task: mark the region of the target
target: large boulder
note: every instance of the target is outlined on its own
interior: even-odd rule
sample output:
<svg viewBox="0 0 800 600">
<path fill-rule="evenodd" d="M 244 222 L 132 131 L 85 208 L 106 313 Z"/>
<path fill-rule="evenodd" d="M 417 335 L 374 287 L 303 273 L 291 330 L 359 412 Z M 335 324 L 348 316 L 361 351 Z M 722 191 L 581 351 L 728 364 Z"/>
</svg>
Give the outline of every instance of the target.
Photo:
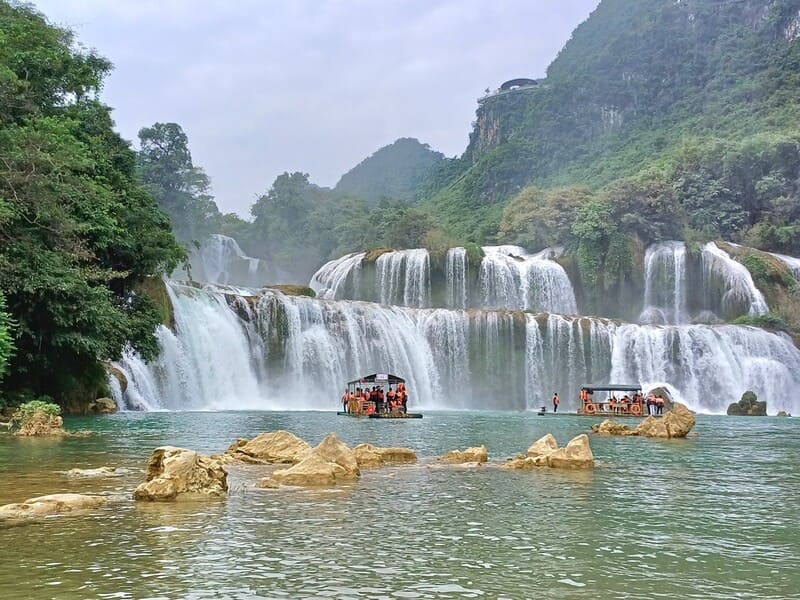
<svg viewBox="0 0 800 600">
<path fill-rule="evenodd" d="M 548 433 L 529 447 L 526 453 L 528 457 L 536 457 L 542 455 L 548 455 L 558 448 L 558 443 L 554 436 L 550 433 Z"/>
<path fill-rule="evenodd" d="M 310 448 L 309 444 L 288 431 L 280 430 L 272 432 L 262 433 L 251 440 L 239 439 L 226 450 L 226 454 L 239 460 L 254 463 L 281 463 L 292 464 L 300 462 Z"/>
<path fill-rule="evenodd" d="M 417 455 L 413 450 L 406 448 L 386 448 L 376 447 L 370 444 L 359 444 L 353 448 L 359 468 L 372 467 L 381 467 L 389 463 L 412 463 L 417 461 Z"/>
<path fill-rule="evenodd" d="M 224 497 L 227 492 L 227 473 L 219 461 L 191 450 L 168 446 L 156 448 L 153 452 L 147 466 L 146 481 L 138 486 L 134 492 L 134 500 L 167 501 L 179 499 L 199 499 Z"/>
<path fill-rule="evenodd" d="M 344 482 L 356 480 L 361 474 L 355 453 L 332 432 L 317 446 L 305 453 L 301 461 L 287 469 L 275 471 L 272 475 L 272 480 L 278 484 L 296 486 L 329 486 Z M 260 486 L 267 487 L 265 483 Z"/>
<path fill-rule="evenodd" d="M 509 469 L 524 470 L 545 467 L 563 469 L 579 469 L 594 467 L 594 459 L 587 436 L 582 434 L 570 440 L 564 448 L 558 448 L 554 437 L 549 434 L 533 444 L 526 455 L 519 455 L 506 462 L 503 467 Z"/>
<path fill-rule="evenodd" d="M 107 497 L 80 494 L 64 493 L 31 498 L 21 503 L 17 503 L 0 506 L 0 522 L 18 522 L 38 519 L 54 515 L 97 508 L 103 505 L 108 501 Z"/>
<path fill-rule="evenodd" d="M 730 416 L 766 416 L 767 412 L 767 405 L 766 401 L 758 401 L 756 394 L 751 391 L 746 391 L 738 403 L 733 403 L 728 406 L 727 413 Z"/>
<path fill-rule="evenodd" d="M 98 414 L 112 414 L 117 412 L 118 408 L 117 404 L 113 399 L 105 397 L 103 398 L 99 398 L 90 403 L 87 408 L 89 413 Z"/>
<path fill-rule="evenodd" d="M 479 447 L 469 447 L 462 451 L 458 450 L 453 450 L 442 456 L 438 460 L 445 462 L 456 464 L 471 463 L 476 463 L 480 464 L 488 462 L 488 453 L 486 447 L 483 445 Z"/>
<path fill-rule="evenodd" d="M 570 469 L 579 468 L 588 468 L 594 466 L 594 459 L 587 434 L 580 434 L 568 442 L 565 447 L 557 449 L 547 456 L 547 463 L 549 467 L 554 468 Z"/>
</svg>

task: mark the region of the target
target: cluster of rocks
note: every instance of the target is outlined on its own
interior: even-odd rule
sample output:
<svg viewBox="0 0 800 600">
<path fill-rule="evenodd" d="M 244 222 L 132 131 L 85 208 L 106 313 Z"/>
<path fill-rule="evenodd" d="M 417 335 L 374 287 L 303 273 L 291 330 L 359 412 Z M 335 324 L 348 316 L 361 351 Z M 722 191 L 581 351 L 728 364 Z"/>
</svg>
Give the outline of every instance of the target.
<svg viewBox="0 0 800 600">
<path fill-rule="evenodd" d="M 31 437 L 64 436 L 66 432 L 63 427 L 63 420 L 61 416 L 51 414 L 44 412 L 36 412 L 20 424 L 19 428 L 14 434 L 18 436 Z"/>
<path fill-rule="evenodd" d="M 732 416 L 767 416 L 767 405 L 766 401 L 758 401 L 756 394 L 751 391 L 747 391 L 742 396 L 740 401 L 730 404 L 727 409 L 727 415 Z"/>
<path fill-rule="evenodd" d="M 624 424 L 608 419 L 599 424 L 592 426 L 592 431 L 599 434 L 664 438 L 684 438 L 694 426 L 696 422 L 694 414 L 686 407 L 679 403 L 674 403 L 672 409 L 659 418 L 649 416 L 634 428 Z"/>
<path fill-rule="evenodd" d="M 582 469 L 594 467 L 594 457 L 586 434 L 578 435 L 568 442 L 566 446 L 559 448 L 557 441 L 552 434 L 547 434 L 530 446 L 524 455 L 519 455 L 506 462 L 503 467 L 509 469 L 531 469 L 543 467 L 566 469 Z"/>
</svg>

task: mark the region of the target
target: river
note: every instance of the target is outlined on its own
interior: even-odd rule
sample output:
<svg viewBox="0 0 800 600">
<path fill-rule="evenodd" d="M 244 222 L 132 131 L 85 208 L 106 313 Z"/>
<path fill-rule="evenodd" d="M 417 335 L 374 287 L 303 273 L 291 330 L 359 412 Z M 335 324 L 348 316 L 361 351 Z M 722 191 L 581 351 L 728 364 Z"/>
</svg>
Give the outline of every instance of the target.
<svg viewBox="0 0 800 600">
<path fill-rule="evenodd" d="M 541 417 L 529 412 L 444 412 L 428 412 L 422 420 L 388 422 L 350 419 L 323 412 L 241 412 L 125 413 L 99 418 L 66 418 L 66 428 L 91 430 L 89 437 L 58 440 L 0 437 L 0 503 L 17 502 L 36 495 L 61 492 L 121 494 L 119 499 L 88 515 L 55 517 L 40 523 L 0 529 L 0 598 L 514 598 L 747 598 L 786 598 L 800 591 L 798 516 L 800 512 L 800 472 L 795 466 L 800 447 L 797 419 L 700 416 L 690 438 L 684 440 L 590 437 L 598 467 L 586 472 L 554 471 L 510 472 L 489 466 L 468 468 L 439 465 L 434 458 L 448 450 L 483 444 L 498 464 L 550 431 L 562 443 L 587 430 L 592 420 L 566 415 Z M 346 442 L 412 447 L 421 458 L 417 465 L 364 471 L 358 483 L 322 490 L 257 490 L 250 485 L 262 467 L 232 467 L 228 499 L 221 501 L 152 504 L 132 502 L 130 493 L 141 480 L 151 449 L 168 443 L 209 453 L 223 451 L 234 439 L 284 428 L 315 444 L 332 430 Z M 106 465 L 130 469 L 121 477 L 76 480 L 59 473 L 74 467 L 91 468 Z"/>
</svg>

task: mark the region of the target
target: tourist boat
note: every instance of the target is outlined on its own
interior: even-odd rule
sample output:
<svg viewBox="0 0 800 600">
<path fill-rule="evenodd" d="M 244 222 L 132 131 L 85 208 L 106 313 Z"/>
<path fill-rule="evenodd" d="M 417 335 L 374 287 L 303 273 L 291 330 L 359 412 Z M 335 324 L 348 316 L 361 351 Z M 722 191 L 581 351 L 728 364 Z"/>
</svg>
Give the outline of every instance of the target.
<svg viewBox="0 0 800 600">
<path fill-rule="evenodd" d="M 642 392 L 642 386 L 634 384 L 613 384 L 599 385 L 587 384 L 582 386 L 579 394 L 580 404 L 577 414 L 587 416 L 610 416 L 617 417 L 624 416 L 637 417 L 646 416 L 648 411 Z"/>
<path fill-rule="evenodd" d="M 337 415 L 378 419 L 420 419 L 423 415 L 419 413 L 409 413 L 401 406 L 390 407 L 387 401 L 383 406 L 377 406 L 375 401 L 351 399 L 347 404 L 346 410 L 337 412 Z M 391 389 L 397 389 L 398 384 L 405 387 L 405 380 L 395 375 L 384 373 L 376 373 L 347 382 L 346 391 L 348 395 L 355 394 L 357 389 L 377 387 L 387 392 Z M 344 401 L 344 396 L 340 401 Z"/>
</svg>

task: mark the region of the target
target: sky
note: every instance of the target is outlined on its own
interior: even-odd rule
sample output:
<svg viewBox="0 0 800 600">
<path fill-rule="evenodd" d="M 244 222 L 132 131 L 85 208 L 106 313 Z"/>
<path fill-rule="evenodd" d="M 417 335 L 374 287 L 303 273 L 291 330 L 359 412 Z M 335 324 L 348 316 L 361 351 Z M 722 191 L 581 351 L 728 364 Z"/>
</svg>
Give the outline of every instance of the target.
<svg viewBox="0 0 800 600">
<path fill-rule="evenodd" d="M 135 143 L 139 129 L 157 122 L 177 122 L 186 131 L 195 166 L 203 167 L 211 179 L 219 210 L 247 216 L 251 205 L 283 171 L 309 173 L 312 182 L 332 187 L 342 175 L 373 152 L 401 137 L 414 137 L 448 156 L 459 156 L 466 147 L 477 104 L 484 91 L 515 77 L 541 78 L 576 26 L 585 20 L 600 0 L 202 0 L 34 0 L 34 4 L 54 23 L 74 29 L 79 42 L 113 61 L 115 68 L 105 83 L 101 99 L 112 108 L 118 131 Z"/>
</svg>

